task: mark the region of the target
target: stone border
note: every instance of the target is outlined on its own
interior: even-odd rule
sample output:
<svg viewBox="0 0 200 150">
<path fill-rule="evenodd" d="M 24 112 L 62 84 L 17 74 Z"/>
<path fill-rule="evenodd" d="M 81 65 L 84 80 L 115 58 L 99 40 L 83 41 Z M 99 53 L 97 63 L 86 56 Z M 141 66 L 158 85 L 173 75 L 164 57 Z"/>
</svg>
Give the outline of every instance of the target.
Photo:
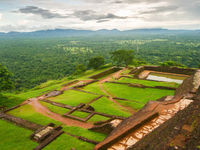
<svg viewBox="0 0 200 150">
<path fill-rule="evenodd" d="M 127 85 L 130 87 L 145 88 L 149 88 L 162 89 L 171 90 L 175 90 L 178 88 L 163 86 L 153 86 L 155 87 L 150 86 L 146 86 L 142 84 L 132 83 L 119 82 L 111 81 L 105 81 L 108 83 L 118 84 Z"/>
<path fill-rule="evenodd" d="M 195 73 L 196 69 L 184 68 L 173 67 L 157 66 L 139 66 L 141 67 L 137 67 L 133 69 L 130 73 L 135 75 L 133 76 L 136 78 L 138 78 L 138 76 L 142 71 L 147 70 L 153 71 L 164 72 L 171 73 L 180 74 L 187 75 L 191 75 Z"/>
<path fill-rule="evenodd" d="M 0 119 L 5 120 L 9 122 L 13 123 L 19 126 L 30 130 L 35 131 L 42 127 L 43 126 L 38 124 L 22 119 L 8 114 L 2 113 L 0 113 Z"/>
<path fill-rule="evenodd" d="M 33 149 L 36 150 L 41 150 L 42 149 L 53 141 L 62 134 L 65 132 L 61 130 L 63 128 L 60 126 L 57 127 L 52 130 L 54 130 L 52 134 L 42 142 L 35 148 Z"/>
<path fill-rule="evenodd" d="M 136 130 L 144 124 L 148 122 L 153 119 L 159 115 L 158 113 L 147 113 L 145 114 L 144 114 L 142 119 L 138 120 L 136 118 L 135 122 L 133 122 L 130 126 L 129 124 L 129 129 L 124 130 L 126 131 L 121 131 L 124 133 L 119 135 L 114 134 L 116 135 L 110 135 L 110 137 L 113 136 L 115 137 L 113 138 L 109 138 L 109 137 L 105 139 L 104 141 L 97 145 L 96 144 L 95 150 L 102 149 L 100 150 L 106 149 L 110 146 L 117 142 L 120 139 L 131 132 Z M 114 132 L 110 133 L 112 134 Z M 120 126 L 119 124 L 118 126 Z"/>
<path fill-rule="evenodd" d="M 90 81 L 89 82 L 78 85 L 73 86 L 72 88 L 81 88 L 88 85 L 98 81 L 98 80 L 95 79 Z"/>
<path fill-rule="evenodd" d="M 122 68 L 115 67 L 111 67 L 113 68 L 110 68 L 104 71 L 94 75 L 90 76 L 89 78 L 93 79 L 97 79 L 105 76 L 120 70 Z"/>
<path fill-rule="evenodd" d="M 73 80 L 73 81 L 66 83 L 61 86 L 64 86 L 62 87 L 69 86 L 78 82 L 80 81 L 78 80 Z"/>
</svg>

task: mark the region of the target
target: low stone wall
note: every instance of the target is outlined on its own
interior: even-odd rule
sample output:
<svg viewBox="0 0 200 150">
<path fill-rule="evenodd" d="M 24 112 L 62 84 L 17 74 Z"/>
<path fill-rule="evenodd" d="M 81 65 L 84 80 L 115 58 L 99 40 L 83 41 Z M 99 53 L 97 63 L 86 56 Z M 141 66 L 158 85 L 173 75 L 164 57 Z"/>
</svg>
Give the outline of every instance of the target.
<svg viewBox="0 0 200 150">
<path fill-rule="evenodd" d="M 172 67 L 158 66 L 140 66 L 142 67 L 138 67 L 132 70 L 131 73 L 132 74 L 134 74 L 134 77 L 137 78 L 138 78 L 138 76 L 142 71 L 147 70 L 162 72 L 173 73 L 177 74 L 190 75 L 194 74 L 196 70 L 195 69 L 185 68 Z"/>
<path fill-rule="evenodd" d="M 22 127 L 35 131 L 40 128 L 43 126 L 35 123 L 33 123 L 28 121 L 14 116 L 8 115 L 10 114 L 0 113 L 0 119 L 8 121 Z"/>
<path fill-rule="evenodd" d="M 144 66 L 145 71 L 146 70 L 149 70 L 161 72 L 173 73 L 178 74 L 190 75 L 194 74 L 196 70 L 195 69 L 185 68 L 172 67 L 158 66 Z"/>
<path fill-rule="evenodd" d="M 78 82 L 80 80 L 74 80 L 72 81 L 62 85 L 62 86 L 66 87 L 64 86 L 69 86 Z"/>
<path fill-rule="evenodd" d="M 108 81 L 106 82 L 111 83 L 118 84 L 127 85 L 131 87 L 144 88 L 149 88 L 162 89 L 171 90 L 175 90 L 177 89 L 173 87 L 161 86 L 153 86 L 155 87 L 151 86 L 147 86 L 140 84 L 134 83 L 130 83 L 118 82 L 112 81 Z"/>
<path fill-rule="evenodd" d="M 93 80 L 89 81 L 89 82 L 78 85 L 73 86 L 73 88 L 81 88 L 88 85 L 98 81 L 99 80 Z"/>
<path fill-rule="evenodd" d="M 175 92 L 175 96 L 177 96 L 177 97 L 181 95 L 184 96 L 188 96 L 190 94 L 194 94 L 198 93 L 198 89 L 200 88 L 200 70 L 197 70 L 194 75 L 190 76 L 190 77 L 185 79 L 181 85 L 179 86 Z"/>
<path fill-rule="evenodd" d="M 120 70 L 120 68 L 114 67 L 111 68 L 102 72 L 89 77 L 89 78 L 96 79 L 100 78 L 104 76 L 115 72 L 119 70 Z"/>
</svg>

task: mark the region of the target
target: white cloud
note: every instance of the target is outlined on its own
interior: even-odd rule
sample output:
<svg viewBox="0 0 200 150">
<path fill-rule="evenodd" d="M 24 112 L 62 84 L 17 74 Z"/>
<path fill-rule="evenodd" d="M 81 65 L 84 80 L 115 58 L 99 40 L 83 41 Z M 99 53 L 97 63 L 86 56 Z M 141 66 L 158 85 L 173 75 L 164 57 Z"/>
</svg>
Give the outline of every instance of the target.
<svg viewBox="0 0 200 150">
<path fill-rule="evenodd" d="M 122 30 L 138 28 L 147 28 L 160 27 L 174 29 L 172 28 L 190 29 L 199 28 L 200 8 L 200 0 L 178 0 L 174 1 L 170 0 L 100 0 L 68 0 L 67 2 L 64 0 L 32 0 L 28 1 L 22 0 L 2 0 L 0 2 L 0 6 L 3 5 L 3 10 L 0 14 L 0 31 L 9 31 L 13 30 L 18 31 L 28 31 L 44 29 L 64 28 L 85 29 L 111 29 L 116 28 Z"/>
</svg>

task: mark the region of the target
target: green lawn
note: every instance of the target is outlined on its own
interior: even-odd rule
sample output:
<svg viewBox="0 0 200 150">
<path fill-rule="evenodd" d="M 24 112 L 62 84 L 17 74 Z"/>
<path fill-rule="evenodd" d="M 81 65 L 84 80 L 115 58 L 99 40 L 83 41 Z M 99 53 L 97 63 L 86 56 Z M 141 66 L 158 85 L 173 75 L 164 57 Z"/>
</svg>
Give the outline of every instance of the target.
<svg viewBox="0 0 200 150">
<path fill-rule="evenodd" d="M 103 139 L 107 136 L 104 134 L 100 133 L 91 131 L 87 129 L 81 128 L 80 127 L 68 126 L 64 125 L 63 128 L 64 131 L 68 133 L 70 133 L 77 136 L 82 136 L 92 140 L 99 141 L 105 140 Z"/>
<path fill-rule="evenodd" d="M 58 114 L 63 115 L 69 111 L 69 109 L 64 108 L 53 105 L 52 104 L 41 101 L 40 102 L 41 104 L 46 107 L 51 111 Z"/>
<path fill-rule="evenodd" d="M 100 89 L 99 84 L 100 83 L 96 82 L 91 84 L 90 84 L 84 87 L 83 90 L 91 92 L 102 95 L 105 95 L 105 93 Z"/>
<path fill-rule="evenodd" d="M 122 108 L 110 100 L 105 97 L 102 97 L 102 98 L 98 100 L 91 104 L 92 107 L 94 107 L 96 112 L 106 113 L 107 114 L 119 116 L 128 117 L 131 115 L 130 113 L 124 110 L 122 109 L 124 108 Z"/>
<path fill-rule="evenodd" d="M 172 82 L 159 82 L 153 81 L 143 80 L 133 79 L 122 77 L 121 79 L 117 80 L 117 82 L 132 83 L 141 84 L 147 86 L 153 86 L 153 87 L 157 86 L 161 86 L 174 87 L 178 87 L 179 85 L 179 84 Z"/>
<path fill-rule="evenodd" d="M 0 106 L 5 106 L 3 107 L 9 108 L 19 104 L 23 102 L 25 99 L 18 96 L 14 94 L 10 93 L 2 93 L 4 94 L 0 94 Z"/>
<path fill-rule="evenodd" d="M 97 95 L 90 94 L 82 92 L 72 90 L 68 90 L 66 91 L 62 94 L 56 97 L 49 98 L 49 100 L 50 100 L 61 103 L 66 104 L 72 106 L 76 106 L 80 104 L 81 103 L 85 103 L 85 104 L 89 102 L 93 99 L 97 97 Z"/>
<path fill-rule="evenodd" d="M 77 140 L 76 138 L 69 136 L 65 134 L 63 134 L 54 141 L 51 144 L 44 148 L 46 150 L 71 150 L 71 148 L 74 148 L 78 150 L 91 150 L 93 149 L 95 145 L 86 142 L 80 141 L 82 140 Z M 70 133 L 74 135 L 86 137 L 86 138 L 97 141 L 103 141 L 106 136 L 106 135 L 99 133 L 95 132 L 85 129 L 79 127 L 67 126 L 64 125 L 63 128 L 64 131 L 68 133 Z"/>
<path fill-rule="evenodd" d="M 150 100 L 155 100 L 164 96 L 169 95 L 174 95 L 174 91 L 172 90 L 157 89 L 147 88 L 142 88 L 130 87 L 126 85 L 122 85 L 110 83 L 104 83 L 103 85 L 106 90 L 114 96 L 121 98 L 123 98 L 140 102 L 141 103 L 145 104 Z M 127 105 L 128 102 L 122 101 L 118 101 Z M 134 107 L 137 108 L 137 109 L 141 107 L 141 104 L 137 104 L 139 105 Z M 130 102 L 131 105 L 134 105 L 132 104 L 134 103 Z"/>
<path fill-rule="evenodd" d="M 32 131 L 22 128 L 8 122 L 1 120 L 0 121 L 0 149 L 3 150 L 26 150 L 35 148 L 38 144 L 39 143 L 34 142 L 29 138 L 32 133 Z"/>
<path fill-rule="evenodd" d="M 71 150 L 71 148 L 73 148 L 77 150 L 91 150 L 93 149 L 95 145 L 85 142 L 79 140 L 64 133 L 65 134 L 63 134 L 51 143 L 44 148 L 44 150 Z"/>
<path fill-rule="evenodd" d="M 44 125 L 48 125 L 46 124 L 53 123 L 58 125 L 62 124 L 61 123 L 57 121 L 45 116 L 41 114 L 36 112 L 32 106 L 27 104 L 27 105 L 22 106 L 18 108 L 8 112 L 8 114 L 10 114 L 14 116 L 19 117 L 26 120 L 39 124 Z"/>
</svg>

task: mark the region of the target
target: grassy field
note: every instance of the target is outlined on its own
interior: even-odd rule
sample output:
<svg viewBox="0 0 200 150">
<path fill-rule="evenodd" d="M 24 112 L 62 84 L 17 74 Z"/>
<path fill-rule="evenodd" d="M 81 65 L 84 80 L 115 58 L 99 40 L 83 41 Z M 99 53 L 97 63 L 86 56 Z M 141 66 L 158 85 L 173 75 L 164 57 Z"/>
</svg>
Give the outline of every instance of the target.
<svg viewBox="0 0 200 150">
<path fill-rule="evenodd" d="M 5 121 L 1 120 L 0 121 L 0 149 L 3 150 L 26 150 L 35 148 L 38 144 L 38 143 L 32 141 L 29 137 L 32 133 L 32 131 L 22 128 Z"/>
<path fill-rule="evenodd" d="M 64 108 L 53 105 L 42 101 L 40 101 L 41 104 L 46 107 L 51 111 L 58 114 L 63 115 L 69 111 L 69 109 Z"/>
<path fill-rule="evenodd" d="M 115 81 L 117 81 L 117 82 L 132 83 L 141 84 L 147 86 L 154 86 L 152 87 L 159 86 L 163 86 L 172 87 L 176 87 L 176 89 L 179 85 L 179 84 L 172 82 L 162 82 L 152 81 L 144 80 L 132 79 L 123 77 L 120 79 Z"/>
<path fill-rule="evenodd" d="M 85 103 L 85 104 L 89 102 L 93 99 L 97 97 L 97 95 L 90 94 L 77 91 L 72 90 L 68 90 L 63 93 L 63 94 L 56 97 L 49 98 L 49 100 L 50 100 L 61 103 L 72 106 L 76 106 L 80 104 L 81 103 Z"/>
<path fill-rule="evenodd" d="M 58 125 L 62 124 L 61 123 L 57 121 L 43 115 L 39 113 L 37 113 L 31 105 L 26 105 L 22 106 L 18 108 L 8 112 L 8 114 L 10 114 L 14 116 L 19 117 L 26 120 L 39 124 L 44 125 L 48 125 L 46 124 L 53 123 Z"/>
<path fill-rule="evenodd" d="M 91 84 L 90 84 L 84 87 L 83 90 L 91 92 L 102 95 L 105 95 L 105 93 L 100 89 L 99 84 L 100 83 L 96 82 Z"/>
<path fill-rule="evenodd" d="M 130 87 L 126 85 L 122 85 L 110 83 L 104 83 L 103 85 L 106 90 L 114 96 L 121 98 L 123 98 L 140 102 L 141 103 L 145 104 L 150 100 L 155 100 L 164 96 L 169 95 L 173 95 L 174 93 L 174 91 L 173 90 L 169 90 L 157 89 L 147 88 L 143 89 L 143 88 Z M 132 108 L 136 109 L 134 108 L 138 109 L 142 107 L 142 105 L 140 104 L 135 103 L 136 106 Z M 126 103 L 127 104 L 128 102 L 119 101 L 122 103 Z M 133 107 L 133 103 L 129 103 L 132 105 Z"/>
<path fill-rule="evenodd" d="M 65 134 L 63 134 L 54 141 L 44 148 L 44 150 L 71 150 L 71 148 L 73 148 L 77 150 L 91 150 L 93 149 L 95 145 L 85 142 L 79 140 L 75 138 Z"/>
<path fill-rule="evenodd" d="M 108 114 L 113 115 L 121 116 L 125 117 L 129 117 L 131 114 L 125 110 L 124 110 L 119 106 L 110 100 L 105 97 L 102 97 L 102 98 L 98 100 L 91 104 L 92 107 L 95 108 L 95 111 Z"/>
</svg>

